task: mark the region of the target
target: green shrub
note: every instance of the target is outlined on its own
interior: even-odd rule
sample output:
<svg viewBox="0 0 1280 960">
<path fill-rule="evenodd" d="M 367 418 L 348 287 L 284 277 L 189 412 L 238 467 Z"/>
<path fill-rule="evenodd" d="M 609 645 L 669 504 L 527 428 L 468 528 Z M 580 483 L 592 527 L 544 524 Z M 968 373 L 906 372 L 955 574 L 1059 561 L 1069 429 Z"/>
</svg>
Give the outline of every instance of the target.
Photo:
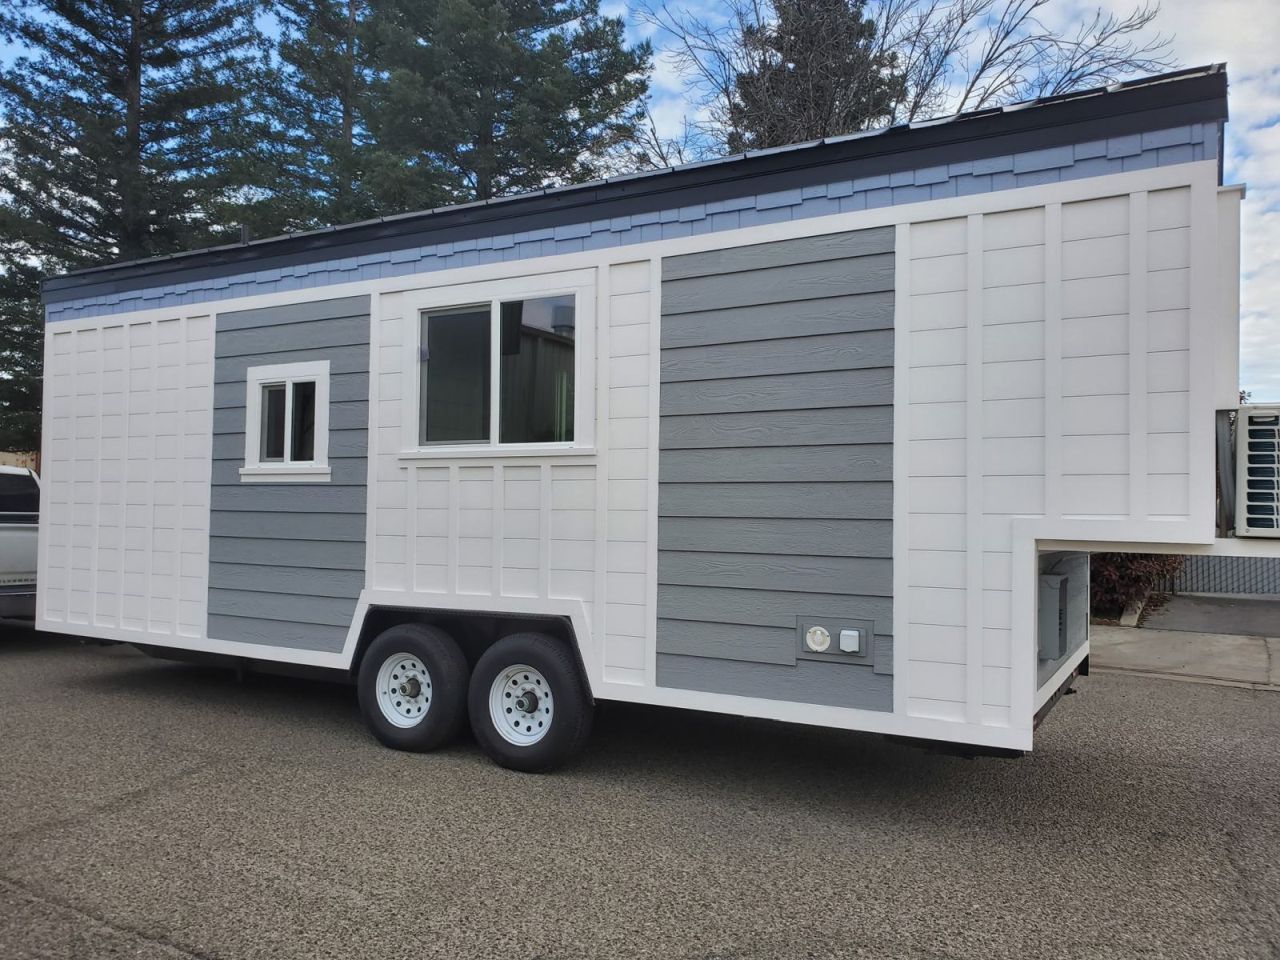
<svg viewBox="0 0 1280 960">
<path fill-rule="evenodd" d="M 1129 603 L 1146 598 L 1157 586 L 1180 570 L 1183 560 L 1182 556 L 1163 554 L 1099 553 L 1091 556 L 1091 603 L 1094 614 L 1101 616 L 1118 616 Z"/>
</svg>

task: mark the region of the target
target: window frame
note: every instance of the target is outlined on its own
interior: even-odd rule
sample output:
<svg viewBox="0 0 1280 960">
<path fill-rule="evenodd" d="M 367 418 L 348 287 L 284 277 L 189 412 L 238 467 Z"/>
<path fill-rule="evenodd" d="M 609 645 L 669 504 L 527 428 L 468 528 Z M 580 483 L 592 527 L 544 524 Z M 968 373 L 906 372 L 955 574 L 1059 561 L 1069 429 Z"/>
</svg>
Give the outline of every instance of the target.
<svg viewBox="0 0 1280 960">
<path fill-rule="evenodd" d="M 326 482 L 332 477 L 328 458 L 329 424 L 329 360 L 324 360 L 248 367 L 246 372 L 245 433 L 244 463 L 238 472 L 242 482 Z M 306 461 L 290 460 L 292 443 L 294 386 L 299 383 L 315 383 L 315 412 L 313 458 Z M 282 384 L 285 388 L 284 433 L 284 460 L 261 460 L 264 388 Z"/>
<path fill-rule="evenodd" d="M 407 293 L 402 321 L 405 325 L 400 457 L 407 459 L 460 458 L 490 458 L 594 454 L 595 450 L 595 343 L 596 289 L 594 268 L 439 287 Z M 561 442 L 505 443 L 500 441 L 501 395 L 501 303 L 573 295 L 575 310 L 574 366 L 574 440 Z M 489 305 L 489 439 L 479 442 L 421 444 L 420 403 L 422 368 L 422 317 L 427 314 L 468 307 L 482 308 Z"/>
<path fill-rule="evenodd" d="M 35 526 L 38 522 L 40 509 L 41 487 L 39 476 L 30 468 L 0 469 L 0 487 L 6 486 L 5 478 L 11 478 L 16 481 L 27 481 L 34 490 L 34 510 L 7 510 L 3 508 L 9 505 L 0 500 L 0 527 L 9 526 Z M 4 496 L 15 496 L 15 494 L 0 494 Z M 17 496 L 25 495 L 25 491 Z"/>
</svg>

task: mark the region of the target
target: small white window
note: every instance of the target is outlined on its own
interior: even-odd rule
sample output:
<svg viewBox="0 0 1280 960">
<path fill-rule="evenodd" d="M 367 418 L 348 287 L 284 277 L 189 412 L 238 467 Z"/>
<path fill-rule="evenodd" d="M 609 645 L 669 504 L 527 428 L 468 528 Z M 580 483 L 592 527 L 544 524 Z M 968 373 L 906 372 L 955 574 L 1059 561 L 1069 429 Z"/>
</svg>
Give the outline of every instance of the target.
<svg viewBox="0 0 1280 960">
<path fill-rule="evenodd" d="M 301 363 L 251 367 L 246 372 L 245 464 L 239 472 L 243 481 L 305 482 L 326 481 L 331 476 L 328 461 L 328 430 L 329 364 L 327 360 Z"/>
</svg>

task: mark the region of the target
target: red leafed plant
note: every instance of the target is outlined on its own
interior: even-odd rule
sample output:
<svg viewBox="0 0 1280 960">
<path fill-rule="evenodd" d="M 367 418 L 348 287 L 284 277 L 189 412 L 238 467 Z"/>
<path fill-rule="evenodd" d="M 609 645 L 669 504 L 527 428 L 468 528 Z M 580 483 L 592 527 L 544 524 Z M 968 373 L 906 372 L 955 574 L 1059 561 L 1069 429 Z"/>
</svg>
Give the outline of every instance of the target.
<svg viewBox="0 0 1280 960">
<path fill-rule="evenodd" d="M 1101 616 L 1118 616 L 1129 603 L 1146 598 L 1159 584 L 1179 571 L 1183 563 L 1182 556 L 1164 554 L 1098 553 L 1091 556 L 1091 603 L 1094 614 Z"/>
</svg>

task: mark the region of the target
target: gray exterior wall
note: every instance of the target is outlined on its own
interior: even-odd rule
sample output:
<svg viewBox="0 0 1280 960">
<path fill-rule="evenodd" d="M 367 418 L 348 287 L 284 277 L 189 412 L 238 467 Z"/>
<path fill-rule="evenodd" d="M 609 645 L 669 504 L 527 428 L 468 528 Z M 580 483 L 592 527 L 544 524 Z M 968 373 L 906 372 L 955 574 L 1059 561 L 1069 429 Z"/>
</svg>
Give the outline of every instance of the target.
<svg viewBox="0 0 1280 960">
<path fill-rule="evenodd" d="M 880 228 L 667 258 L 663 263 L 661 365 L 658 569 L 658 683 L 662 686 L 876 710 L 892 710 L 892 500 L 894 256 L 892 228 Z M 798 622 L 874 620 L 874 649 L 862 658 L 801 659 Z"/>
<path fill-rule="evenodd" d="M 369 297 L 363 296 L 219 314 L 216 320 L 208 637 L 336 653 L 342 649 L 365 578 L 365 553 L 369 371 Z M 330 361 L 329 458 L 332 474 L 328 483 L 243 483 L 237 471 L 244 465 L 246 374 L 247 367 L 318 360 Z"/>
</svg>

